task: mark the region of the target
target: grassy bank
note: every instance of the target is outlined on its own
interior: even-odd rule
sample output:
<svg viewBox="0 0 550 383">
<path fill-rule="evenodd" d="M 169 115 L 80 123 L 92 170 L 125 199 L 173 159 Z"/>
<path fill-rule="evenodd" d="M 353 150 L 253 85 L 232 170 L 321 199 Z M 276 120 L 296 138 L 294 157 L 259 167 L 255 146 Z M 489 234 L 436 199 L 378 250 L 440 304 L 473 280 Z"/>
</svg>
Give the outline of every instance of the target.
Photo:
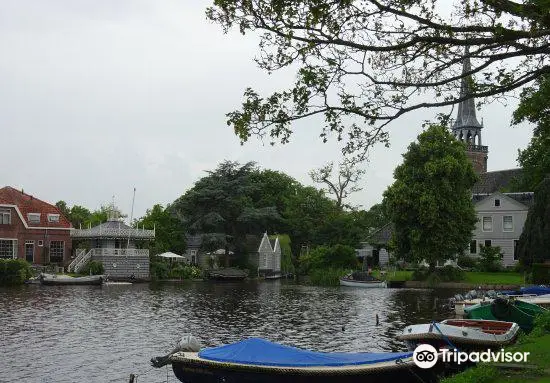
<svg viewBox="0 0 550 383">
<path fill-rule="evenodd" d="M 466 272 L 466 277 L 464 282 L 468 283 L 477 284 L 491 284 L 514 285 L 524 285 L 524 278 L 522 274 L 513 272 Z"/>
<path fill-rule="evenodd" d="M 381 276 L 380 271 L 376 270 L 374 271 L 373 272 L 373 276 L 380 279 L 385 279 L 389 281 L 407 281 L 412 279 L 412 277 L 413 271 L 404 270 L 400 270 L 392 271 L 387 272 L 385 277 Z"/>
<path fill-rule="evenodd" d="M 506 351 L 515 352 L 529 352 L 528 360 L 524 367 L 520 369 L 510 369 L 504 368 L 500 365 L 496 366 L 489 363 L 484 363 L 452 377 L 443 380 L 441 383 L 498 383 L 502 382 L 517 383 L 550 383 L 550 313 L 546 313 L 535 320 L 535 328 L 530 335 L 521 337 L 517 344 L 507 348 Z"/>
</svg>

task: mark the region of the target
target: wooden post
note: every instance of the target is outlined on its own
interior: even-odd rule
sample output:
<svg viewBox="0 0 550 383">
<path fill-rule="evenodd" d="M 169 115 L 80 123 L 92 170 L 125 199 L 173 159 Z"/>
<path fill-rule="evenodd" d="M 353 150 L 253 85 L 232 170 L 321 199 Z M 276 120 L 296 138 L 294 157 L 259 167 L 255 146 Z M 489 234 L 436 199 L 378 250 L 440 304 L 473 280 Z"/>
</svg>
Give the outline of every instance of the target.
<svg viewBox="0 0 550 383">
<path fill-rule="evenodd" d="M 134 383 L 135 379 L 135 375 L 132 373 L 131 375 L 130 373 L 129 382 L 130 383 Z"/>
</svg>

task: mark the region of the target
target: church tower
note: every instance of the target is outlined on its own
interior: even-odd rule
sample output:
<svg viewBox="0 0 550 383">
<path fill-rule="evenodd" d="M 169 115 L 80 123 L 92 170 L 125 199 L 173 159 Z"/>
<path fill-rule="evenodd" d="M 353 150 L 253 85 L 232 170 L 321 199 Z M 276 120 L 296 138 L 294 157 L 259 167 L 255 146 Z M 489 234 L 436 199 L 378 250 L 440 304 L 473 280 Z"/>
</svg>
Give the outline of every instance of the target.
<svg viewBox="0 0 550 383">
<path fill-rule="evenodd" d="M 487 172 L 488 147 L 482 145 L 481 131 L 483 127 L 476 118 L 475 103 L 474 97 L 460 102 L 456 119 L 452 127 L 452 131 L 455 137 L 466 144 L 466 152 L 472 163 L 475 171 L 479 174 Z M 471 87 L 472 77 L 469 75 L 461 79 L 460 99 L 472 93 Z M 466 56 L 463 61 L 463 74 L 471 71 L 471 65 L 469 57 L 467 57 L 468 52 L 466 49 Z"/>
</svg>

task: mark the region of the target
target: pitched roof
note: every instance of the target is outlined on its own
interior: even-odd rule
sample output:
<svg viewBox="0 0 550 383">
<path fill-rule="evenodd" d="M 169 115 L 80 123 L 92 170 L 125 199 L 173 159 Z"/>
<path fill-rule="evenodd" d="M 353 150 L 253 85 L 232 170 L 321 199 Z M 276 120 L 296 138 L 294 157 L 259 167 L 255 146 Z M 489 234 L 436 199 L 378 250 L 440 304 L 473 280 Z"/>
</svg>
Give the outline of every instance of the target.
<svg viewBox="0 0 550 383">
<path fill-rule="evenodd" d="M 202 235 L 198 234 L 196 235 L 192 235 L 186 234 L 186 240 L 187 248 L 200 248 L 202 244 Z"/>
<path fill-rule="evenodd" d="M 50 204 L 9 186 L 7 186 L 0 189 L 0 205 L 15 205 L 21 214 L 27 226 L 32 227 L 65 228 L 71 228 L 72 226 L 70 222 L 55 205 Z M 28 213 L 40 213 L 40 222 L 28 222 Z M 48 214 L 59 214 L 59 222 L 48 222 Z"/>
<path fill-rule="evenodd" d="M 387 244 L 391 238 L 394 228 L 393 223 L 389 222 L 371 234 L 367 237 L 366 242 L 373 244 Z"/>
<path fill-rule="evenodd" d="M 500 190 L 509 186 L 513 180 L 518 179 L 521 175 L 523 170 L 520 168 L 515 169 L 510 169 L 480 173 L 480 179 L 474 186 L 472 190 L 472 194 L 478 194 L 485 193 L 489 194 Z"/>
<path fill-rule="evenodd" d="M 501 194 L 510 198 L 530 208 L 534 203 L 534 192 L 507 193 L 502 193 L 496 192 L 494 193 L 488 193 L 474 194 L 472 197 L 473 202 L 476 203 L 481 201 L 490 196 L 495 195 Z"/>
<path fill-rule="evenodd" d="M 469 98 L 459 103 L 457 116 L 452 129 L 469 128 L 477 128 L 481 130 L 482 126 L 478 121 L 476 115 L 475 102 L 474 98 Z M 472 77 L 470 74 L 469 76 L 463 77 L 461 81 L 460 98 L 471 95 L 472 93 L 470 82 L 472 81 Z M 466 47 L 465 57 L 463 61 L 463 74 L 471 71 L 471 65 L 467 49 Z"/>
<path fill-rule="evenodd" d="M 133 239 L 155 239 L 155 230 L 149 230 L 133 228 L 118 220 L 110 220 L 101 224 L 88 229 L 77 229 L 72 231 L 71 237 L 78 238 L 120 238 L 124 239 L 128 238 Z"/>
</svg>

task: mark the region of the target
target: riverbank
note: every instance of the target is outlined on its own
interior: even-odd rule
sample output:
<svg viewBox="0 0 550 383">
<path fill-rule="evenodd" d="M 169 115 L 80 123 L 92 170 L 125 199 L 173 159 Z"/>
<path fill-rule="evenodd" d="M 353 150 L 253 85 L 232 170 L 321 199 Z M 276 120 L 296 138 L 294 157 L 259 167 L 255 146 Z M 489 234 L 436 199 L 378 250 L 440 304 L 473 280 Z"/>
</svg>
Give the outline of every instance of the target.
<svg viewBox="0 0 550 383">
<path fill-rule="evenodd" d="M 498 364 L 484 363 L 452 377 L 443 380 L 441 383 L 468 383 L 472 382 L 481 383 L 498 383 L 502 382 L 515 383 L 550 383 L 550 314 L 548 314 L 536 320 L 538 323 L 531 334 L 520 339 L 517 344 L 506 348 L 506 351 L 515 352 L 529 352 L 527 361 L 524 365 L 520 364 Z"/>
</svg>

